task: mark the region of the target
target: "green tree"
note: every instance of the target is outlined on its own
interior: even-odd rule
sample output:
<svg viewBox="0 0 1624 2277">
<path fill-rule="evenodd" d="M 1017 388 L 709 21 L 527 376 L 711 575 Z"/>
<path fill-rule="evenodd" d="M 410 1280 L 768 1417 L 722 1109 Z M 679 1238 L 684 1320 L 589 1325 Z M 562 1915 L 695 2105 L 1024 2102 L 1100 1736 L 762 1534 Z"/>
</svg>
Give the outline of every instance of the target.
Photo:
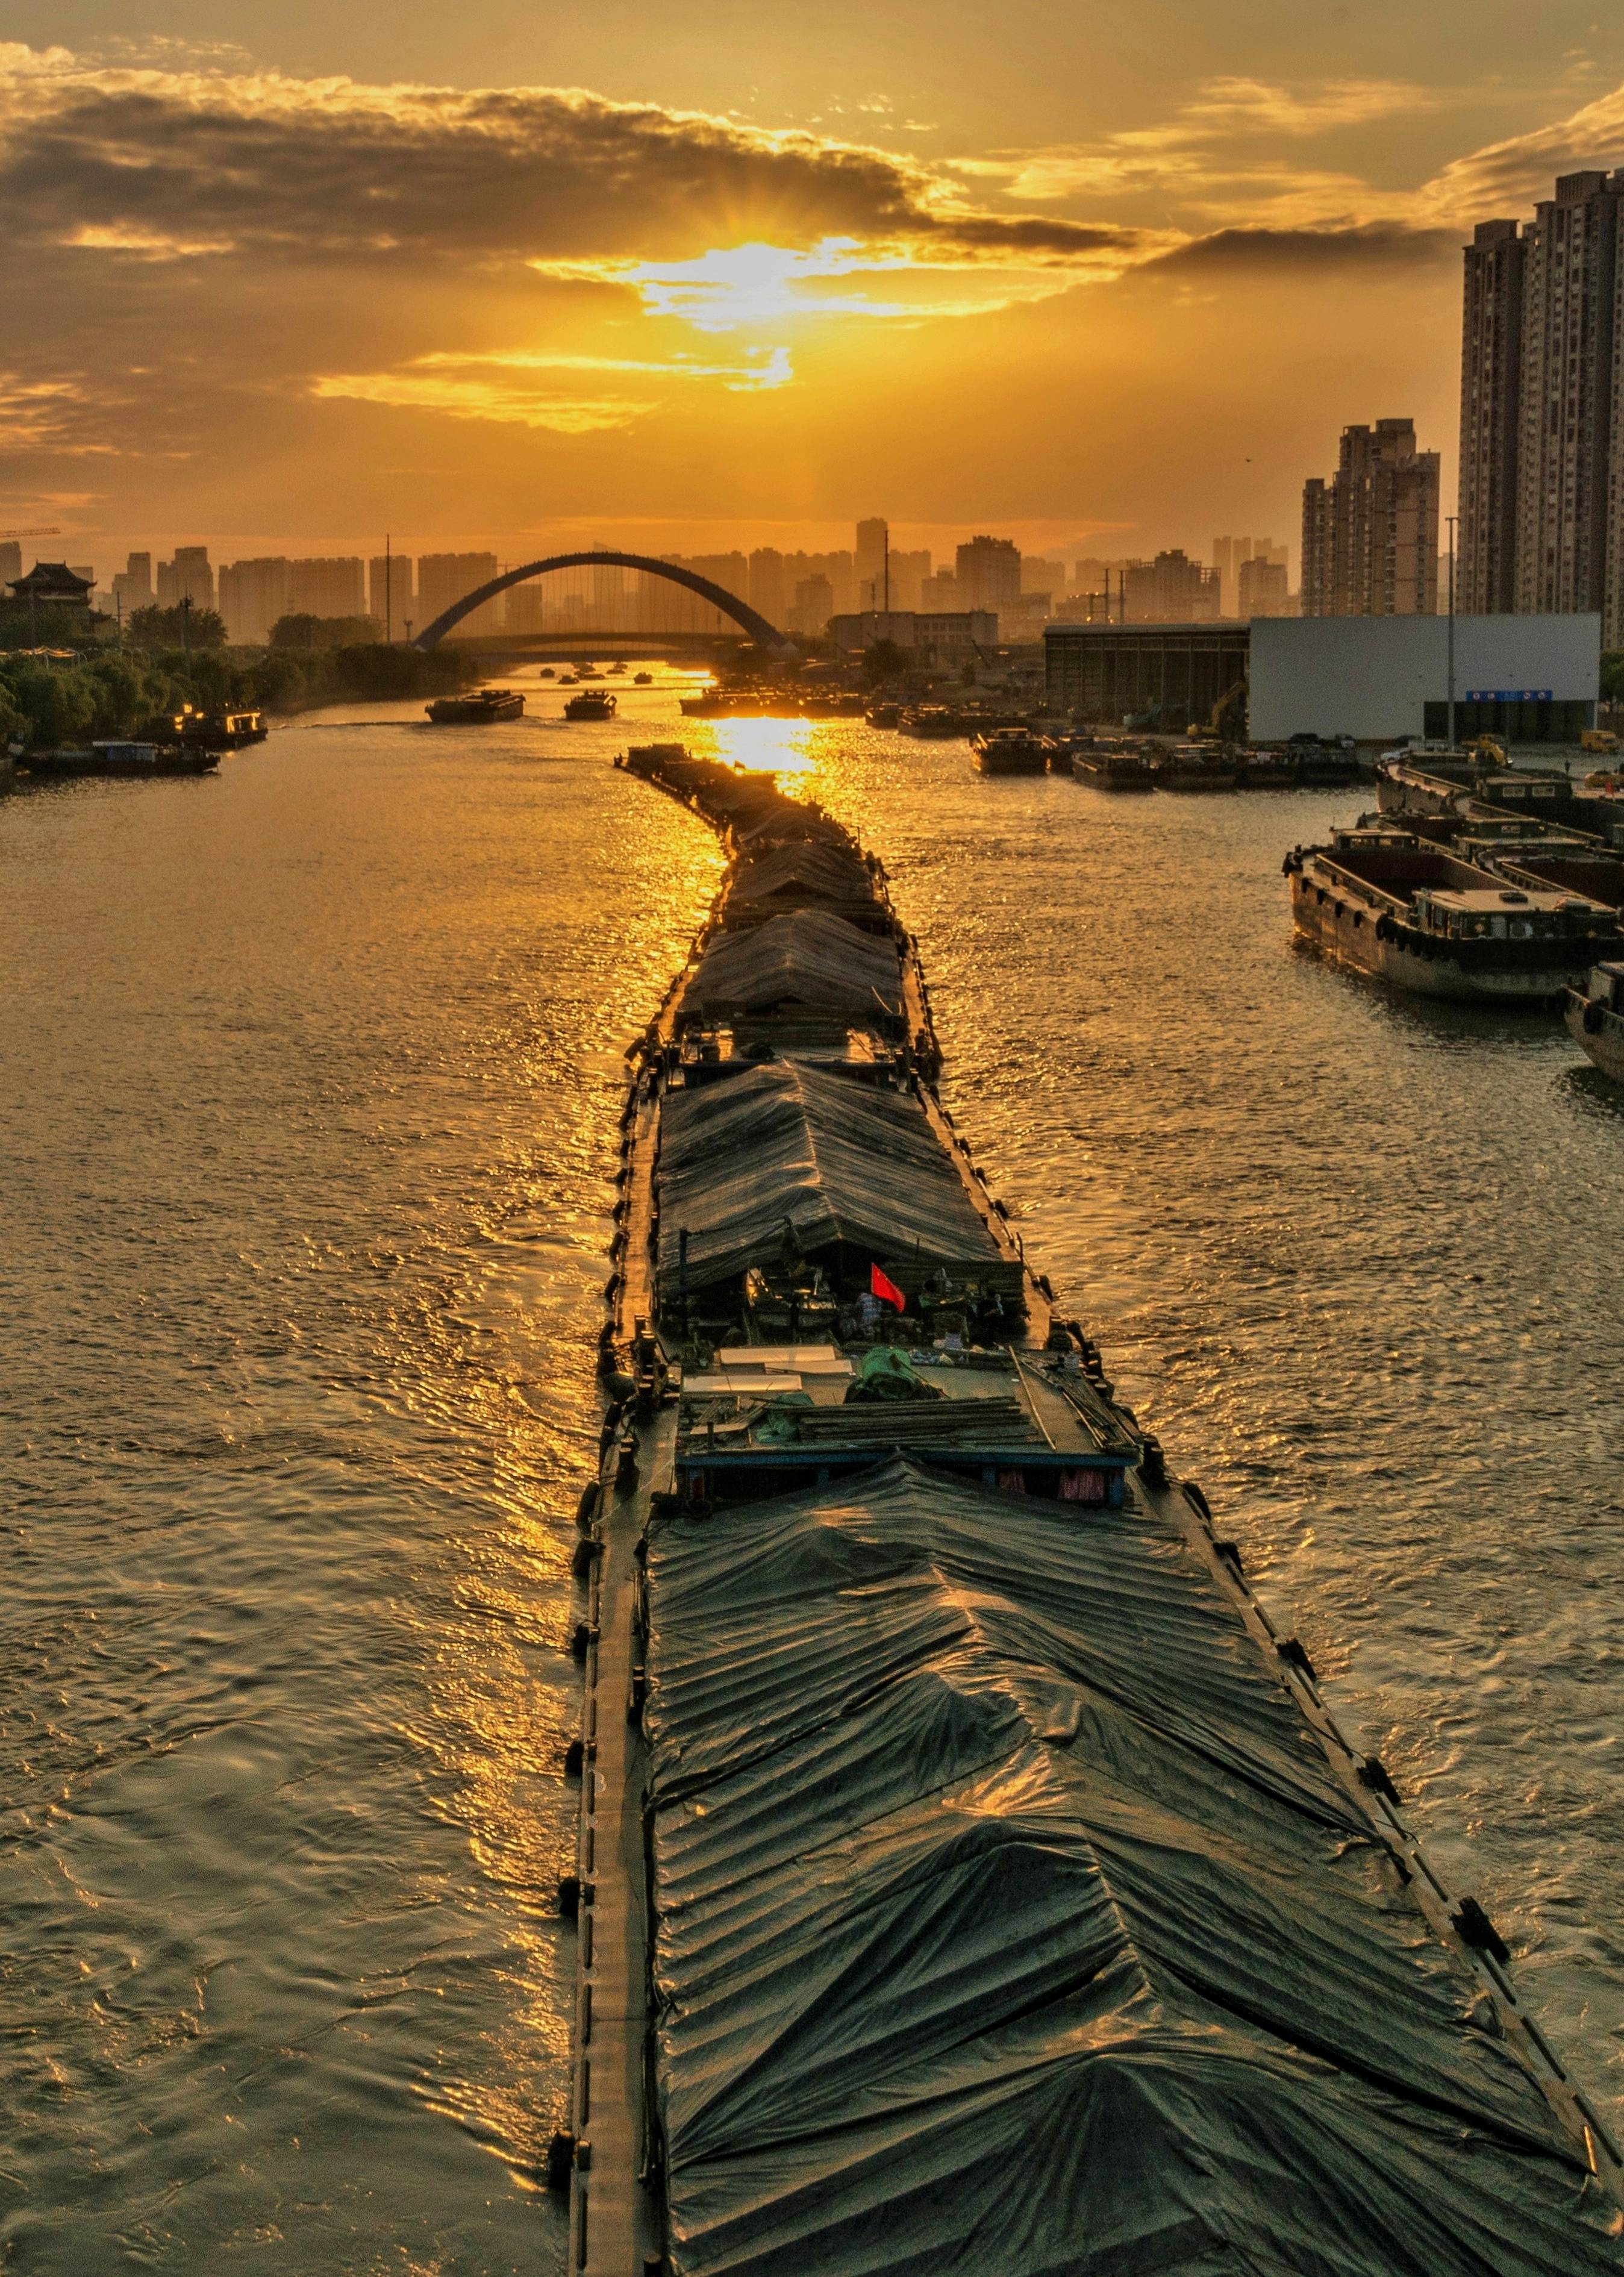
<svg viewBox="0 0 1624 2277">
<path fill-rule="evenodd" d="M 1600 692 L 1603 701 L 1612 704 L 1624 700 L 1624 651 L 1605 651 L 1601 658 Z"/>
<path fill-rule="evenodd" d="M 96 718 L 95 684 L 91 675 L 77 666 L 57 667 L 41 659 L 21 658 L 4 666 L 3 683 L 10 706 L 22 715 L 24 739 L 32 749 L 49 749 L 85 741 L 93 731 Z"/>
<path fill-rule="evenodd" d="M 382 627 L 377 619 L 368 616 L 324 617 L 304 613 L 285 615 L 271 628 L 271 644 L 273 648 L 314 651 L 351 647 L 381 641 Z"/>
<path fill-rule="evenodd" d="M 189 647 L 194 652 L 225 646 L 226 640 L 225 622 L 216 610 L 194 608 L 184 612 L 180 607 L 161 608 L 155 605 L 135 610 L 126 624 L 127 637 L 138 647 L 148 649 Z"/>
</svg>

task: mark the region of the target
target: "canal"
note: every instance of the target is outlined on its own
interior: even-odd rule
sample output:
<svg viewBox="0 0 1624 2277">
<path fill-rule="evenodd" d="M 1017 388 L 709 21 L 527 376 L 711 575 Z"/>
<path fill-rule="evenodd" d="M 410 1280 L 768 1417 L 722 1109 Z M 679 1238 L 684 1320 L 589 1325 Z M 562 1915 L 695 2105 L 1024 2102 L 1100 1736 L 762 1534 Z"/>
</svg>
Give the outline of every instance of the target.
<svg viewBox="0 0 1624 2277">
<path fill-rule="evenodd" d="M 1057 1290 L 1100 1339 L 1122 1391 L 1207 1490 L 1277 1617 L 1303 1635 L 1341 1712 L 1380 1754 L 1457 1886 L 1476 1890 L 1514 1946 L 1524 1996 L 1616 2121 L 1624 2102 L 1621 1417 L 1615 1261 L 1624 1245 L 1624 1106 L 1552 1023 L 1397 1001 L 1292 951 L 1279 857 L 1352 806 L 1331 793 L 1117 800 L 1066 780 L 984 781 L 964 751 L 844 724 L 683 724 L 664 679 L 608 726 L 566 726 L 539 684 L 522 722 L 430 732 L 400 710 L 303 718 L 199 783 L 73 783 L 0 803 L 5 1091 L 0 1098 L 0 1474 L 8 1534 L 0 1761 L 6 1832 L 0 2260 L 21 2273 L 195 2268 L 489 2277 L 561 2267 L 562 2227 L 536 2171 L 563 2106 L 571 1951 L 551 1908 L 574 1810 L 559 1767 L 576 1703 L 568 1564 L 575 1496 L 597 1452 L 592 1379 L 624 1043 L 652 1011 L 715 886 L 710 831 L 607 765 L 628 738 L 667 736 L 794 772 L 882 855 L 931 978 L 952 1108 Z"/>
</svg>

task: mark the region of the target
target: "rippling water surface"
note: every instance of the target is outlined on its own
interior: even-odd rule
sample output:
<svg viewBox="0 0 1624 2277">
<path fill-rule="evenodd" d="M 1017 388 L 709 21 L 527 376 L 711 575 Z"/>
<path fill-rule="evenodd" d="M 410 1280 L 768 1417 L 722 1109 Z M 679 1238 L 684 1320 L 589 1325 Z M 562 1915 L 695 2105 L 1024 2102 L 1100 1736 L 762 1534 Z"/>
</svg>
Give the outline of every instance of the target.
<svg viewBox="0 0 1624 2277">
<path fill-rule="evenodd" d="M 709 832 L 606 764 L 629 732 L 679 733 L 669 691 L 625 692 L 621 726 L 428 731 L 380 712 L 299 720 L 207 782 L 54 788 L 0 804 L 5 1086 L 0 1096 L 0 1460 L 7 1541 L 3 1620 L 0 2254 L 24 2273 L 149 2268 L 471 2277 L 560 2267 L 563 2239 L 535 2166 L 564 2106 L 570 1950 L 549 1908 L 571 1835 L 559 1756 L 575 1713 L 569 1513 L 596 1446 L 591 1376 L 623 1046 L 655 1005 L 720 872 Z M 883 856 L 931 976 L 954 1110 L 1058 1288 L 1094 1328 L 1124 1392 L 1207 1489 L 1276 1612 L 1296 1626 L 1460 1886 L 1476 1889 L 1517 1947 L 1521 1984 L 1577 2071 L 1618 2112 L 1623 2100 L 1624 1565 L 1616 1261 L 1624 1247 L 1624 1105 L 1551 1025 L 1394 1000 L 1292 951 L 1279 855 L 1346 808 L 1330 794 L 1116 800 L 1068 781 L 983 781 L 964 751 L 846 726 L 687 727 L 690 744 L 793 767 Z"/>
</svg>

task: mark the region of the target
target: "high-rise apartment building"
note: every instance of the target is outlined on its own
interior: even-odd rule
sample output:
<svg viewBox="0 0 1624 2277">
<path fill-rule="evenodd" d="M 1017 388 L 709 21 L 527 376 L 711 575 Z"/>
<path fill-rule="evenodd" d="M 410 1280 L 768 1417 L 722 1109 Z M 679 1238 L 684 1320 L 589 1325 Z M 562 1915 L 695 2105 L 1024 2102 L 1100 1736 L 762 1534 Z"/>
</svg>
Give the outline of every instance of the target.
<svg viewBox="0 0 1624 2277">
<path fill-rule="evenodd" d="M 1002 603 L 1014 603 L 1021 592 L 1021 559 L 1018 546 L 1010 540 L 980 535 L 957 547 L 956 578 L 961 608 L 996 611 Z"/>
<path fill-rule="evenodd" d="M 487 552 L 423 554 L 417 562 L 418 632 L 472 590 L 498 575 L 497 556 Z M 457 631 L 472 636 L 501 630 L 501 603 L 499 596 L 460 621 Z"/>
<path fill-rule="evenodd" d="M 1539 204 L 1524 243 L 1521 410 L 1518 443 L 1515 606 L 1520 613 L 1563 613 L 1596 610 L 1617 619 L 1617 595 L 1608 589 L 1609 510 L 1617 502 L 1612 441 L 1616 381 L 1624 372 L 1614 334 L 1624 174 L 1586 171 L 1559 179 L 1554 199 Z"/>
<path fill-rule="evenodd" d="M 156 603 L 161 607 L 175 607 L 185 598 L 198 609 L 216 607 L 216 587 L 207 548 L 203 546 L 178 547 L 172 561 L 158 563 L 156 576 Z"/>
<path fill-rule="evenodd" d="M 1239 571 L 1240 565 L 1253 558 L 1253 539 L 1249 537 L 1220 537 L 1213 540 L 1213 564 L 1220 577 L 1220 606 L 1223 616 L 1229 618 L 1239 613 Z"/>
<path fill-rule="evenodd" d="M 311 557 L 290 561 L 289 613 L 324 618 L 357 617 L 366 614 L 365 571 L 361 557 Z"/>
<path fill-rule="evenodd" d="M 1456 607 L 1465 614 L 1509 613 L 1516 607 L 1517 478 L 1522 369 L 1522 333 L 1527 243 L 1513 220 L 1479 223 L 1464 253 L 1465 273 Z"/>
<path fill-rule="evenodd" d="M 153 605 L 155 598 L 151 553 L 144 552 L 132 552 L 127 555 L 126 569 L 114 574 L 111 583 L 111 596 L 115 610 L 125 621 L 130 618 L 135 611 Z"/>
<path fill-rule="evenodd" d="M 260 557 L 221 566 L 218 584 L 218 605 L 231 642 L 245 644 L 264 644 L 278 620 L 290 613 L 290 573 L 292 565 L 286 557 Z"/>
<path fill-rule="evenodd" d="M 1479 223 L 1464 254 L 1458 608 L 1466 613 L 1601 613 L 1605 645 L 1624 645 L 1624 346 L 1618 331 L 1624 308 L 1624 171 L 1593 169 L 1562 176 L 1526 226 L 1506 217 Z"/>
<path fill-rule="evenodd" d="M 1220 614 L 1220 573 L 1190 559 L 1181 548 L 1163 551 L 1150 561 L 1129 561 L 1124 573 L 1124 613 L 1128 621 L 1170 623 L 1215 621 Z"/>
<path fill-rule="evenodd" d="M 767 546 L 752 551 L 748 562 L 748 604 L 777 628 L 783 628 L 790 591 L 787 582 L 785 558 L 781 551 Z"/>
<path fill-rule="evenodd" d="M 0 584 L 8 584 L 22 577 L 22 557 L 20 544 L 14 540 L 0 541 Z"/>
<path fill-rule="evenodd" d="M 1371 426 L 1349 426 L 1342 434 L 1339 468 L 1328 483 L 1315 477 L 1304 485 L 1301 610 L 1304 616 L 1393 615 L 1432 613 L 1437 608 L 1440 465 L 1437 452 L 1418 452 L 1413 421 L 1386 418 Z"/>
<path fill-rule="evenodd" d="M 883 611 L 896 605 L 888 597 L 889 549 L 888 524 L 884 518 L 877 517 L 858 522 L 855 531 L 854 573 L 859 609 Z"/>
<path fill-rule="evenodd" d="M 545 579 L 538 577 L 509 589 L 505 596 L 505 629 L 512 634 L 539 634 L 545 630 L 565 628 L 564 618 L 554 605 L 550 614 Z M 398 628 L 405 620 L 397 616 Z"/>
<path fill-rule="evenodd" d="M 1270 537 L 1228 537 L 1213 540 L 1213 562 L 1220 579 L 1220 612 L 1223 618 L 1231 619 L 1257 613 L 1247 611 L 1241 598 L 1240 574 L 1245 565 L 1257 559 L 1285 571 L 1288 566 L 1286 547 L 1277 547 Z M 1265 581 L 1272 591 L 1274 581 Z"/>
<path fill-rule="evenodd" d="M 1292 613 L 1289 593 L 1287 564 L 1284 559 L 1271 559 L 1269 553 L 1261 553 L 1242 561 L 1238 569 L 1236 613 L 1239 618 L 1277 617 Z M 1283 553 L 1285 549 L 1269 549 Z"/>
<path fill-rule="evenodd" d="M 406 621 L 416 618 L 412 560 L 409 556 L 393 553 L 370 558 L 368 566 L 368 612 L 385 630 L 385 638 L 400 639 Z"/>
<path fill-rule="evenodd" d="M 902 551 L 893 549 L 890 554 L 890 590 L 892 610 L 917 612 L 920 605 L 919 598 L 922 583 L 932 575 L 932 557 L 928 550 Z"/>
<path fill-rule="evenodd" d="M 786 629 L 806 636 L 822 635 L 835 612 L 834 590 L 827 575 L 815 574 L 797 582 Z"/>
<path fill-rule="evenodd" d="M 918 608 L 922 613 L 936 614 L 949 613 L 961 609 L 960 589 L 956 573 L 944 567 L 924 575 L 920 582 Z"/>
</svg>

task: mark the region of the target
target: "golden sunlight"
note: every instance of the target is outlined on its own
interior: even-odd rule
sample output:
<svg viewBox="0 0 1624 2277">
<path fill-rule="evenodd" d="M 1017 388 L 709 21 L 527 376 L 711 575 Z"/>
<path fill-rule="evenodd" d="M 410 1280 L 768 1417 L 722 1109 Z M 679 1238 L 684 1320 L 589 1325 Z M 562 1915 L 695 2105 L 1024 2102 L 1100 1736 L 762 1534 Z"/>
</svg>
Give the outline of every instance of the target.
<svg viewBox="0 0 1624 2277">
<path fill-rule="evenodd" d="M 742 771 L 807 779 L 816 771 L 818 760 L 812 748 L 812 728 L 808 722 L 768 719 L 732 719 L 715 723 L 716 757 Z"/>
</svg>

